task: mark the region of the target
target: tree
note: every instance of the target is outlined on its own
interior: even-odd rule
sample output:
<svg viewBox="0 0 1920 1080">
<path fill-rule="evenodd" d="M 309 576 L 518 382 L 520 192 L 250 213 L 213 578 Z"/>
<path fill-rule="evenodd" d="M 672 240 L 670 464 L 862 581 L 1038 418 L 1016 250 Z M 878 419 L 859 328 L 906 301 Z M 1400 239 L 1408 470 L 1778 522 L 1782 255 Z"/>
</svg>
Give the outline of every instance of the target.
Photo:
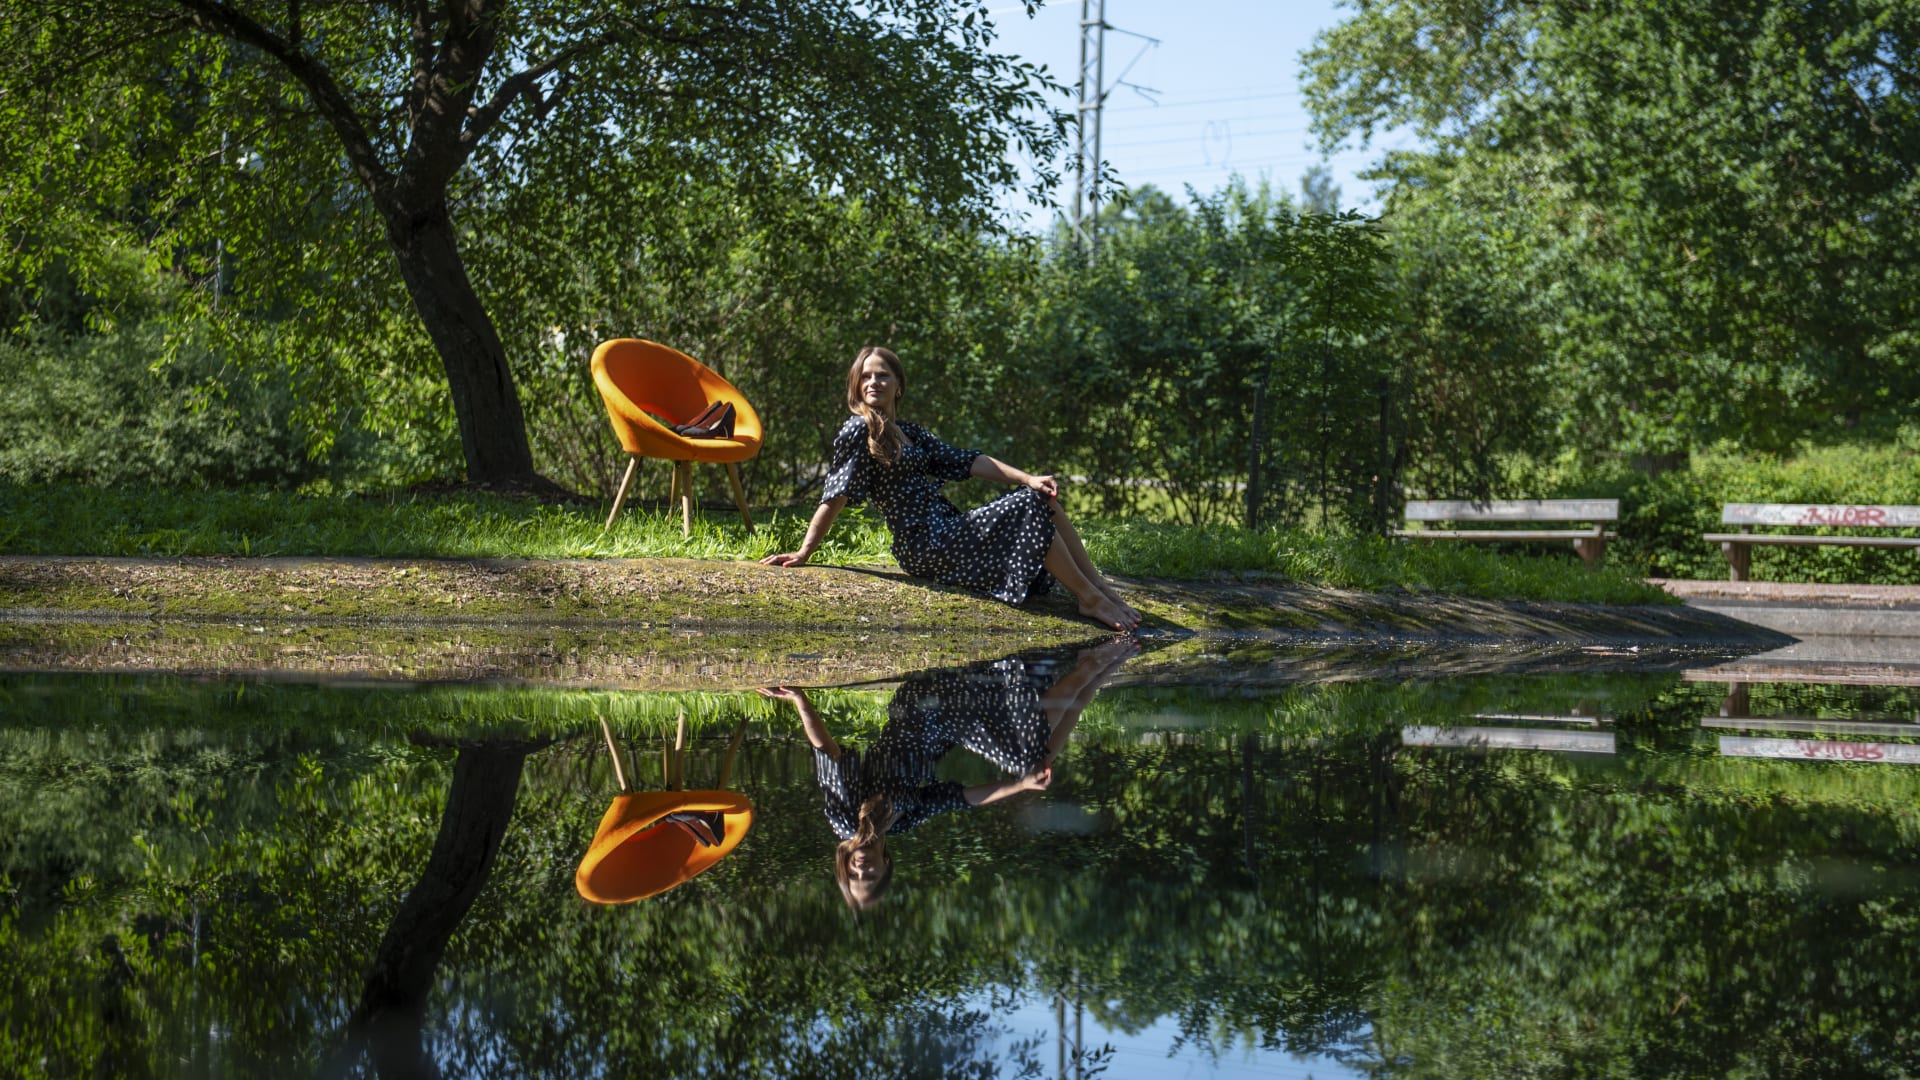
<svg viewBox="0 0 1920 1080">
<path fill-rule="evenodd" d="M 1063 461 L 1100 483 L 1104 510 L 1136 510 L 1145 499 L 1169 501 L 1175 517 L 1196 523 L 1237 519 L 1250 527 L 1275 523 L 1296 525 L 1312 516 L 1375 527 L 1373 480 L 1393 471 L 1384 449 L 1382 386 L 1388 368 L 1378 352 L 1361 346 L 1386 323 L 1380 231 L 1359 214 L 1302 214 L 1286 195 L 1236 182 L 1211 197 L 1194 197 L 1187 208 L 1148 185 L 1103 210 L 1101 251 L 1089 260 L 1070 253 L 1052 260 L 1031 319 L 1033 342 L 1025 350 L 1053 367 L 1043 383 Z"/>
<path fill-rule="evenodd" d="M 6 0 L 0 20 L 0 116 L 13 134 L 0 157 L 0 202 L 28 265 L 49 255 L 53 234 L 29 223 L 136 201 L 127 219 L 184 269 L 221 286 L 231 272 L 235 302 L 282 311 L 338 333 L 399 286 L 419 318 L 445 374 L 470 480 L 513 485 L 532 482 L 535 470 L 512 366 L 481 287 L 489 247 L 514 244 L 549 215 L 588 205 L 621 222 L 649 200 L 673 200 L 679 185 L 724 176 L 750 204 L 757 186 L 796 168 L 821 188 L 907 199 L 959 220 L 989 223 L 991 190 L 1016 182 L 1014 151 L 1050 161 L 1061 130 L 1040 108 L 1046 79 L 1030 65 L 990 52 L 993 30 L 983 8 L 956 0 L 593 3 L 588 0 L 458 0 L 374 5 L 336 0 L 53 0 Z M 486 232 L 461 225 L 469 217 L 487 220 Z"/>
<path fill-rule="evenodd" d="M 1404 124 L 1430 142 L 1431 151 L 1389 154 L 1380 171 L 1395 184 L 1391 213 L 1411 235 L 1440 197 L 1471 213 L 1486 236 L 1518 235 L 1532 251 L 1508 293 L 1530 299 L 1529 318 L 1540 327 L 1564 441 L 1616 446 L 1655 460 L 1725 435 L 1768 449 L 1899 421 L 1920 396 L 1920 213 L 1920 68 L 1920 10 L 1902 0 L 1854 0 L 1825 4 L 1722 0 L 1680 8 L 1658 3 L 1515 3 L 1508 0 L 1386 0 L 1362 3 L 1308 53 L 1308 100 L 1328 144 Z"/>
</svg>

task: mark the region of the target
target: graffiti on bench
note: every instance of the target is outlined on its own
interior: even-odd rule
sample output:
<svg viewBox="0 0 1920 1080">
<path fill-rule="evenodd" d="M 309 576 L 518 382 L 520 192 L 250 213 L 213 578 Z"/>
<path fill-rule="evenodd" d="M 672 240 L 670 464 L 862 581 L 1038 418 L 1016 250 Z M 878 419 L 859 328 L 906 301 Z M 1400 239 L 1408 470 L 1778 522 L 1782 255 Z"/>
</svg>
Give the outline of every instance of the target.
<svg viewBox="0 0 1920 1080">
<path fill-rule="evenodd" d="M 1752 504 L 1730 503 L 1723 505 L 1721 522 L 1728 525 L 1754 525 L 1880 528 L 1920 526 L 1920 506 L 1853 504 Z"/>
<path fill-rule="evenodd" d="M 1886 508 L 1878 506 L 1807 506 L 1796 524 L 1803 525 L 1844 526 L 1885 526 L 1889 523 Z"/>
<path fill-rule="evenodd" d="M 1920 745 L 1858 741 L 1830 741 L 1795 739 L 1722 736 L 1719 741 L 1721 754 L 1729 756 L 1787 759 L 1920 764 Z"/>
</svg>

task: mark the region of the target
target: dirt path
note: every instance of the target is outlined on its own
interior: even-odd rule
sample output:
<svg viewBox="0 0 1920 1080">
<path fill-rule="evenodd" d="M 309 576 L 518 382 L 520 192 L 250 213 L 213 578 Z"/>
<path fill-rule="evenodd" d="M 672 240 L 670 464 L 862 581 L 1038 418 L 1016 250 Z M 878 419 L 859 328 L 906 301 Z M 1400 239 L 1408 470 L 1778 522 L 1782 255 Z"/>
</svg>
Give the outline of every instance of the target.
<svg viewBox="0 0 1920 1080">
<path fill-rule="evenodd" d="M 0 557 L 0 666 L 12 669 L 271 673 L 413 679 L 503 678 L 572 685 L 688 685 L 855 681 L 922 667 L 1086 641 L 1103 633 L 1060 592 L 1018 609 L 886 571 L 816 566 L 789 571 L 747 563 L 674 560 L 105 559 Z M 1147 615 L 1146 636 L 1340 647 L 1708 648 L 1738 652 L 1776 647 L 1788 640 L 1732 619 L 1682 606 L 1611 607 L 1364 593 L 1272 583 L 1125 581 L 1126 594 Z"/>
</svg>

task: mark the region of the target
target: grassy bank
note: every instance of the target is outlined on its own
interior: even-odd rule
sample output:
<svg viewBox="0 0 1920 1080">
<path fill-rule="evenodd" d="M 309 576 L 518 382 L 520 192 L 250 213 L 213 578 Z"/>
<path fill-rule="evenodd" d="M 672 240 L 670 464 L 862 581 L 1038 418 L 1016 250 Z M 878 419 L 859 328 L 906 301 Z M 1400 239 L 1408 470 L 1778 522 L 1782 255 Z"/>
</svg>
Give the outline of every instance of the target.
<svg viewBox="0 0 1920 1080">
<path fill-rule="evenodd" d="M 602 530 L 605 507 L 548 505 L 471 493 L 391 496 L 295 496 L 269 491 L 131 491 L 84 487 L 0 485 L 0 554 L 163 557 L 186 556 L 361 556 L 427 558 L 682 558 L 744 561 L 798 546 L 809 509 L 765 512 L 750 535 L 730 509 L 698 517 L 692 537 L 682 537 L 679 518 L 646 506 L 624 512 L 611 530 Z M 1498 553 L 1473 545 L 1412 545 L 1371 537 L 1088 519 L 1080 526 L 1096 563 L 1117 576 L 1201 580 L 1235 577 L 1377 591 L 1433 592 L 1496 599 L 1558 600 L 1601 603 L 1665 603 L 1669 599 L 1616 566 L 1589 572 L 1569 551 L 1543 549 L 1533 554 Z M 842 516 L 817 560 L 825 563 L 890 565 L 887 532 L 877 516 L 854 510 Z"/>
</svg>

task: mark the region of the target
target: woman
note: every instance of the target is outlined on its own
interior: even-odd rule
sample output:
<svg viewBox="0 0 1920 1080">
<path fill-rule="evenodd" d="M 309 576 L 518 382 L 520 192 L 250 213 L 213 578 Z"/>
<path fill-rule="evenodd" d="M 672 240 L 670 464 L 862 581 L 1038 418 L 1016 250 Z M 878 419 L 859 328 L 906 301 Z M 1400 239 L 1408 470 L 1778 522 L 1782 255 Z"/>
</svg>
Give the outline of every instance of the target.
<svg viewBox="0 0 1920 1080">
<path fill-rule="evenodd" d="M 894 863 L 886 840 L 939 814 L 986 806 L 1026 791 L 1046 790 L 1052 780 L 1052 764 L 1094 693 L 1138 647 L 1133 638 L 1119 638 L 1081 652 L 1067 671 L 1054 659 L 1014 657 L 970 668 L 923 672 L 905 679 L 889 703 L 887 723 L 869 748 L 843 747 L 829 732 L 805 692 L 791 687 L 760 687 L 760 694 L 794 705 L 815 755 L 815 779 L 822 793 L 826 819 L 840 840 L 835 850 L 834 875 L 846 904 L 856 911 L 876 906 L 889 887 Z M 973 751 L 1010 775 L 1006 780 L 966 786 L 936 779 L 936 762 L 957 746 Z"/>
<path fill-rule="evenodd" d="M 1096 571 L 1080 539 L 1059 506 L 1056 478 L 1028 474 L 981 453 L 949 446 L 918 425 L 895 418 L 906 380 L 899 358 L 887 348 L 868 347 L 856 357 L 847 377 L 847 405 L 852 415 L 835 436 L 832 461 L 821 500 L 798 551 L 768 556 L 761 562 L 777 566 L 802 566 L 818 549 L 843 506 L 870 498 L 881 509 L 893 538 L 892 555 L 909 574 L 974 589 L 1013 605 L 1047 591 L 1056 578 L 1076 596 L 1080 612 L 1114 629 L 1125 631 L 1138 627 L 1141 615 L 1121 600 L 1112 584 Z M 939 493 L 941 484 L 970 476 L 1016 485 L 1022 488 L 963 514 Z"/>
</svg>

